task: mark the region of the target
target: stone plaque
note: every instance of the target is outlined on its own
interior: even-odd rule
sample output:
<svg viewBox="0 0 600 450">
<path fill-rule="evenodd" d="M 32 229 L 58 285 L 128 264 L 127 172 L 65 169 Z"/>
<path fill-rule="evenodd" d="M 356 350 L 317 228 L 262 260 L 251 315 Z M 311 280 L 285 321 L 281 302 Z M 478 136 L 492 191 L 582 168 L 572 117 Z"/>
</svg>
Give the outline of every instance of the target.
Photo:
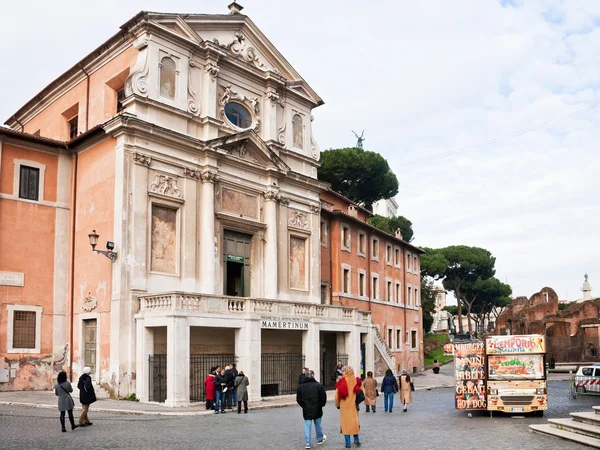
<svg viewBox="0 0 600 450">
<path fill-rule="evenodd" d="M 24 286 L 24 273 L 10 272 L 0 272 L 0 285 L 11 286 L 15 286 L 19 287 Z"/>
<path fill-rule="evenodd" d="M 177 272 L 177 210 L 169 207 L 153 204 L 152 207 L 152 226 L 151 271 L 173 274 Z"/>
<path fill-rule="evenodd" d="M 268 316 L 262 316 L 261 319 L 261 328 L 266 329 L 273 329 L 296 330 L 308 330 L 310 322 L 307 318 L 297 318 L 295 317 L 287 318 Z"/>
<path fill-rule="evenodd" d="M 257 219 L 258 215 L 257 197 L 252 195 L 226 188 L 222 188 L 222 209 L 228 211 L 240 214 L 249 217 Z"/>
<path fill-rule="evenodd" d="M 306 239 L 292 236 L 290 239 L 290 268 L 289 266 L 290 287 L 296 289 L 306 289 Z"/>
</svg>

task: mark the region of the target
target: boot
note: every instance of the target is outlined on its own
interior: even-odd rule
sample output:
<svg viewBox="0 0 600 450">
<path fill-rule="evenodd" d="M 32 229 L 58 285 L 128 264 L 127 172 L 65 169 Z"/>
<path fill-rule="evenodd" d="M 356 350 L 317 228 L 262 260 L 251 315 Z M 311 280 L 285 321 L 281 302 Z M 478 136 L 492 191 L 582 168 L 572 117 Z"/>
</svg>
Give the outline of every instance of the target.
<svg viewBox="0 0 600 450">
<path fill-rule="evenodd" d="M 366 411 L 364 412 L 368 412 L 366 413 L 370 412 L 370 407 L 368 404 L 366 407 Z"/>
<path fill-rule="evenodd" d="M 68 411 L 69 421 L 70 421 L 72 430 L 74 430 L 80 426 L 78 425 L 76 425 L 74 419 L 73 415 L 73 411 L 71 410 Z"/>
<path fill-rule="evenodd" d="M 372 412 L 375 413 L 376 411 L 376 406 L 372 406 Z"/>
<path fill-rule="evenodd" d="M 65 419 L 64 415 L 61 415 L 60 420 L 61 426 L 61 430 L 62 432 L 66 432 L 67 431 L 65 427 Z"/>
</svg>

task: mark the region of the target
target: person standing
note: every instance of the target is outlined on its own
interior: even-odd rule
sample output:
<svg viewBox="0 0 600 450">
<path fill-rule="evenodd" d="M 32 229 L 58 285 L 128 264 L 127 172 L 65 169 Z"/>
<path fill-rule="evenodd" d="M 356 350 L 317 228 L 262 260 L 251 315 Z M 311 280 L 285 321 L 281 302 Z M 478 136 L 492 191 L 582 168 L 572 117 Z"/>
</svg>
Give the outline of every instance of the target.
<svg viewBox="0 0 600 450">
<path fill-rule="evenodd" d="M 215 389 L 214 380 L 215 376 L 214 373 L 215 369 L 214 367 L 210 369 L 210 372 L 207 376 L 204 381 L 205 396 L 206 404 L 206 409 L 208 410 L 213 409 L 215 397 Z"/>
<path fill-rule="evenodd" d="M 361 390 L 361 382 L 360 378 L 356 377 L 351 367 L 343 367 L 342 374 L 343 375 L 336 385 L 335 404 L 340 411 L 340 424 L 341 432 L 344 436 L 346 449 L 351 447 L 351 436 L 353 436 L 355 446 L 360 447 L 361 445 L 359 437 L 360 426 L 356 401 L 356 393 Z"/>
<path fill-rule="evenodd" d="M 304 382 L 300 384 L 297 389 L 297 402 L 303 409 L 304 426 L 305 448 L 310 450 L 311 446 L 312 424 L 314 420 L 317 443 L 322 445 L 327 436 L 323 434 L 322 425 L 323 408 L 327 400 L 327 395 L 324 386 L 315 380 L 314 371 L 306 369 L 304 375 L 305 375 Z"/>
<path fill-rule="evenodd" d="M 222 391 L 226 388 L 225 372 L 222 368 L 219 373 L 219 370 L 215 374 L 214 382 L 215 392 L 215 414 L 219 414 L 219 405 L 221 409 L 221 414 L 225 414 L 225 394 L 227 393 Z"/>
<path fill-rule="evenodd" d="M 394 398 L 394 394 L 399 391 L 398 384 L 395 378 L 391 369 L 388 369 L 384 378 L 381 385 L 382 390 L 384 394 L 384 408 L 385 412 L 392 412 L 393 408 Z"/>
<path fill-rule="evenodd" d="M 79 379 L 77 386 L 80 392 L 80 401 L 82 405 L 82 411 L 79 420 L 79 426 L 84 427 L 93 424 L 89 421 L 88 414 L 90 405 L 96 401 L 96 396 L 90 375 L 91 371 L 91 367 L 85 367 L 82 374 Z"/>
<path fill-rule="evenodd" d="M 339 377 L 343 377 L 343 366 L 342 361 L 338 361 L 334 371 L 333 379 L 337 382 L 339 379 Z"/>
<path fill-rule="evenodd" d="M 61 371 L 57 377 L 57 383 L 54 388 L 56 396 L 58 396 L 58 408 L 60 412 L 60 420 L 62 432 L 66 432 L 65 423 L 65 412 L 68 412 L 68 415 L 72 430 L 74 430 L 79 427 L 75 423 L 73 414 L 74 402 L 70 394 L 73 390 L 71 383 L 67 379 L 67 375 L 65 371 Z"/>
<path fill-rule="evenodd" d="M 228 365 L 225 368 L 224 377 L 225 375 L 226 389 L 225 393 L 226 405 L 226 409 L 232 409 L 232 405 L 233 391 L 235 382 L 235 378 L 232 371 L 232 367 Z"/>
<path fill-rule="evenodd" d="M 237 396 L 237 389 L 235 386 L 235 379 L 236 379 L 238 375 L 238 371 L 236 367 L 236 363 L 231 365 L 231 370 L 233 377 L 234 382 L 234 386 L 232 390 L 232 403 L 234 408 L 237 407 L 238 403 Z"/>
<path fill-rule="evenodd" d="M 406 369 L 403 369 L 399 378 L 400 382 L 400 399 L 402 404 L 404 408 L 404 412 L 407 412 L 407 408 L 408 404 L 412 403 L 412 385 L 411 387 L 412 382 L 411 378 L 407 373 Z"/>
<path fill-rule="evenodd" d="M 239 371 L 239 372 L 235 380 L 235 389 L 237 392 L 237 413 L 240 415 L 241 411 L 242 401 L 244 405 L 244 413 L 248 413 L 248 392 L 247 388 L 249 384 L 249 379 L 245 375 L 243 371 Z"/>
<path fill-rule="evenodd" d="M 377 384 L 377 380 L 373 378 L 373 374 L 372 370 L 367 372 L 367 377 L 363 384 L 364 388 L 366 412 L 372 411 L 374 414 L 376 411 Z"/>
<path fill-rule="evenodd" d="M 438 360 L 436 359 L 434 359 L 433 364 L 433 373 L 435 374 L 439 374 L 440 370 L 440 365 Z"/>
<path fill-rule="evenodd" d="M 309 369 L 305 367 L 305 368 L 302 369 L 302 372 L 299 377 L 298 383 L 299 385 L 303 383 L 304 382 L 306 377 L 306 373 Z"/>
</svg>

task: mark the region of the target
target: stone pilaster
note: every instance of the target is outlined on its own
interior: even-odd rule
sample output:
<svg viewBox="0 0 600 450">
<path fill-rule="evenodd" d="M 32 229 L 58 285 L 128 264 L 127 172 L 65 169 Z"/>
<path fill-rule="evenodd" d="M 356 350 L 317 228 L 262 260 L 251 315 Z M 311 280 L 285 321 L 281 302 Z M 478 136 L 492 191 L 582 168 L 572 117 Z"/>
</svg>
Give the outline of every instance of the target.
<svg viewBox="0 0 600 450">
<path fill-rule="evenodd" d="M 216 261 L 215 238 L 215 216 L 214 193 L 214 183 L 216 179 L 216 173 L 210 171 L 206 171 L 201 174 L 202 187 L 201 185 L 200 232 L 200 292 L 204 294 L 214 294 L 216 291 Z"/>
</svg>

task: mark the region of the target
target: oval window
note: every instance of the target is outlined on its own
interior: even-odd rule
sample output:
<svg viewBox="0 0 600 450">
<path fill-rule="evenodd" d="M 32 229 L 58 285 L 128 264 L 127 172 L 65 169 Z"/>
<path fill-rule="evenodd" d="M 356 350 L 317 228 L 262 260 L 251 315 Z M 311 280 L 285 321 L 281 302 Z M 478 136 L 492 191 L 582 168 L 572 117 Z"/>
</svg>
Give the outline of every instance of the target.
<svg viewBox="0 0 600 450">
<path fill-rule="evenodd" d="M 227 119 L 234 125 L 239 128 L 245 129 L 248 128 L 252 125 L 252 118 L 250 112 L 242 105 L 235 102 L 231 102 L 226 104 L 224 108 Z"/>
</svg>

